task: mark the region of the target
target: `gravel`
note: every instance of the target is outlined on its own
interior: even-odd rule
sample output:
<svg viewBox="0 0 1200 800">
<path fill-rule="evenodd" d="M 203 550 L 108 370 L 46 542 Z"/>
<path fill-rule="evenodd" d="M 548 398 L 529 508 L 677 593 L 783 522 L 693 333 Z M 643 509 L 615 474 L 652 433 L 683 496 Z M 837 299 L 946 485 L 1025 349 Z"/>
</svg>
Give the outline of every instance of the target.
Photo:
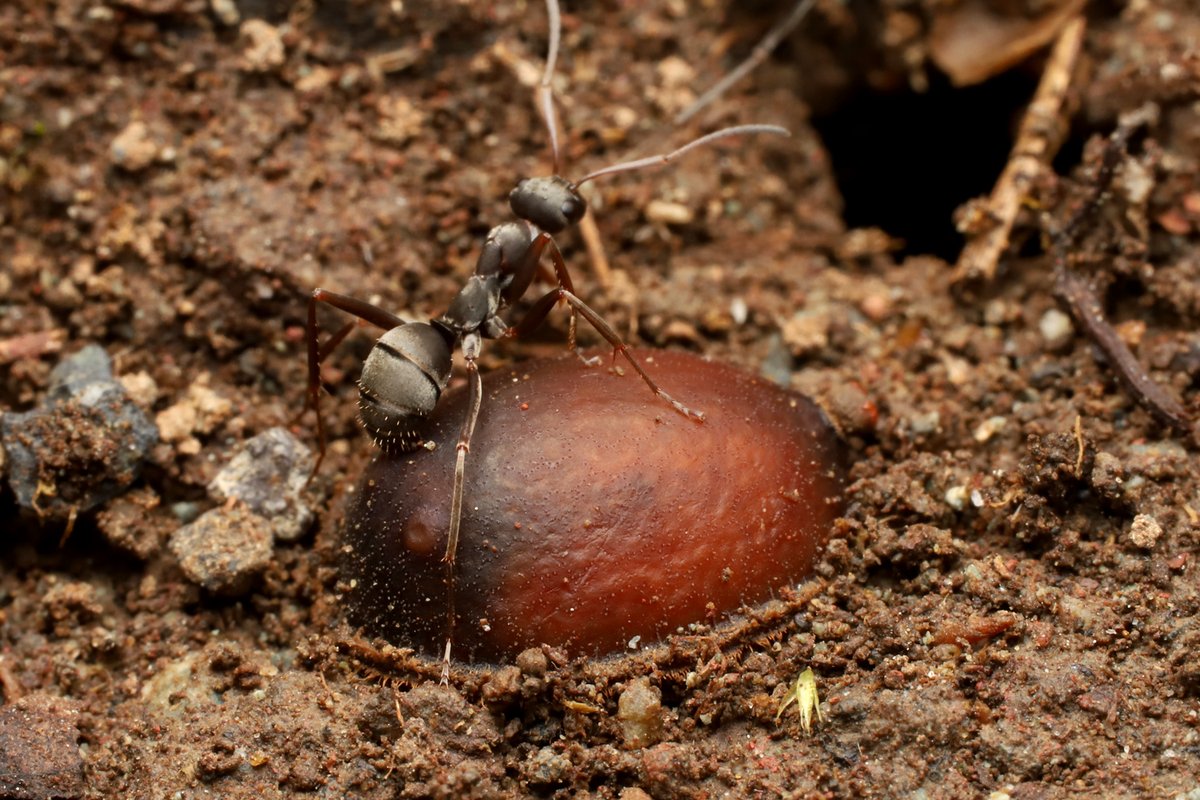
<svg viewBox="0 0 1200 800">
<path fill-rule="evenodd" d="M 0 425 L 0 440 L 7 455 L 9 484 L 21 507 L 46 519 L 65 519 L 93 508 L 125 491 L 136 479 L 151 448 L 158 440 L 158 430 L 113 377 L 110 357 L 101 347 L 92 345 L 63 360 L 51 373 L 50 389 L 40 405 L 25 413 L 5 414 Z"/>
<path fill-rule="evenodd" d="M 235 499 L 245 504 L 249 510 L 269 521 L 277 541 L 293 541 L 301 537 L 311 525 L 314 513 L 304 502 L 302 496 L 313 462 L 311 451 L 286 429 L 277 426 L 247 441 L 243 447 L 215 477 L 208 486 L 209 493 L 217 500 Z"/>
</svg>

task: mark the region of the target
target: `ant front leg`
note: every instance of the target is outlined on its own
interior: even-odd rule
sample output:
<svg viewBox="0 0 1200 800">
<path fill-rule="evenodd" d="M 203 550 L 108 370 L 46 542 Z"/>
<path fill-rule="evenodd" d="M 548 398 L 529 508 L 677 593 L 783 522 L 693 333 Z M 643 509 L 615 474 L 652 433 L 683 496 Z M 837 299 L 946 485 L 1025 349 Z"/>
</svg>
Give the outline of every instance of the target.
<svg viewBox="0 0 1200 800">
<path fill-rule="evenodd" d="M 464 493 L 466 456 L 468 452 L 482 402 L 482 386 L 477 364 L 477 359 L 482 347 L 482 336 L 477 332 L 472 332 L 462 338 L 462 350 L 468 373 L 469 406 L 456 448 L 456 458 L 449 533 L 443 561 L 445 565 L 448 603 L 448 616 L 446 642 L 442 672 L 442 683 L 448 683 L 451 650 L 456 616 L 455 602 L 456 590 L 455 562 L 461 524 Z"/>
<path fill-rule="evenodd" d="M 297 418 L 310 409 L 315 412 L 319 442 L 318 455 L 309 479 L 316 474 L 326 454 L 326 434 L 320 406 L 320 365 L 356 326 L 353 322 L 345 325 L 323 344 L 319 344 L 319 327 L 317 321 L 317 303 L 325 303 L 353 315 L 366 322 L 386 330 L 402 325 L 404 321 L 383 309 L 356 298 L 318 288 L 313 291 L 308 304 L 306 331 L 308 358 L 308 382 L 306 403 Z"/>
<path fill-rule="evenodd" d="M 470 397 L 468 411 L 462 427 L 457 445 L 454 485 L 452 499 L 450 528 L 446 552 L 442 560 L 451 568 L 454 564 L 458 542 L 464 490 L 465 463 L 482 401 L 482 387 L 477 364 L 477 359 L 482 347 L 482 338 L 479 333 L 473 332 L 465 336 L 462 341 L 462 351 L 466 364 Z"/>
<path fill-rule="evenodd" d="M 539 266 L 539 269 L 545 269 L 540 260 L 542 253 L 548 251 L 553 265 L 553 279 L 558 286 L 574 296 L 575 292 L 572 280 L 561 253 L 550 234 L 541 231 L 530 246 L 530 254 Z M 593 367 L 599 365 L 599 358 L 585 356 L 576 341 L 577 325 L 577 312 L 573 305 L 570 309 L 570 317 L 568 327 L 568 347 L 588 366 Z M 537 327 L 545 317 L 544 313 L 531 327 Z"/>
<path fill-rule="evenodd" d="M 615 330 L 594 310 L 567 288 L 561 286 L 552 290 L 538 300 L 523 319 L 505 331 L 504 338 L 518 338 L 536 329 L 559 301 L 565 301 L 570 305 L 572 312 L 583 316 L 612 347 L 614 361 L 618 353 L 622 355 L 641 377 L 654 394 L 669 404 L 676 412 L 689 419 L 699 423 L 705 420 L 705 413 L 690 408 L 672 397 L 653 380 Z"/>
</svg>

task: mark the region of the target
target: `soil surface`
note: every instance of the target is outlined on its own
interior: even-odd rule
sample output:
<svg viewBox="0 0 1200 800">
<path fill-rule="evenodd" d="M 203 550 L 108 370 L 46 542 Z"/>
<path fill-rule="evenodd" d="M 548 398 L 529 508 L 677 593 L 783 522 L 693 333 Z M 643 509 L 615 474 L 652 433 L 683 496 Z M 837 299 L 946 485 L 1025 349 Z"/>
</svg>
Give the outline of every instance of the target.
<svg viewBox="0 0 1200 800">
<path fill-rule="evenodd" d="M 505 197 L 520 178 L 549 171 L 547 136 L 533 101 L 548 42 L 541 3 L 212 0 L 9 0 L 0 7 L 0 393 L 6 454 L 0 502 L 0 798 L 542 797 L 1200 797 L 1200 584 L 1196 579 L 1200 502 L 1194 433 L 1164 423 L 1132 394 L 1055 292 L 1054 232 L 1071 235 L 1069 268 L 1093 287 L 1113 332 L 1169 396 L 1193 410 L 1200 373 L 1199 15 L 1187 0 L 1095 3 L 1060 115 L 1066 144 L 1030 187 L 993 275 L 958 281 L 954 263 L 964 239 L 991 224 L 969 201 L 992 191 L 1060 24 L 1080 3 L 884 0 L 843 5 L 826 0 L 750 78 L 681 127 L 671 119 L 742 57 L 791 3 L 599 2 L 566 7 L 557 92 L 566 176 L 670 148 L 721 125 L 766 121 L 793 135 L 738 138 L 659 170 L 598 180 L 588 192 L 611 273 L 599 272 L 577 229 L 557 236 L 580 293 L 638 347 L 686 349 L 741 366 L 814 396 L 841 425 L 852 462 L 846 510 L 814 575 L 728 625 L 702 620 L 663 643 L 608 660 L 573 660 L 549 646 L 494 667 L 456 665 L 444 686 L 436 662 L 358 635 L 342 619 L 339 561 L 343 507 L 374 447 L 356 426 L 356 376 L 373 338 L 357 331 L 324 364 L 329 452 L 307 486 L 317 434 L 305 404 L 307 296 L 318 286 L 370 301 L 409 320 L 438 316 L 467 278 L 488 228 L 511 218 Z M 562 352 L 568 320 L 560 311 L 530 340 L 487 344 L 484 372 Z M 956 13 L 1035 42 L 992 64 Z M 809 667 L 823 702 L 809 730 L 788 697 Z M 1148 103 L 1147 120 L 1119 150 L 1103 146 L 1119 119 Z M 321 308 L 321 326 L 334 332 L 345 318 Z"/>
</svg>

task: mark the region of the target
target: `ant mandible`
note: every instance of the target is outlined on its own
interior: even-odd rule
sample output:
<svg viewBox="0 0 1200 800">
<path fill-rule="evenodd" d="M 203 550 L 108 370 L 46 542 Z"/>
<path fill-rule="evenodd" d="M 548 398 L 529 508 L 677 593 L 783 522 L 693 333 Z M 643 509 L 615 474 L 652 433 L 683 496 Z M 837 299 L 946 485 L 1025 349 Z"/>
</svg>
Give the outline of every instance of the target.
<svg viewBox="0 0 1200 800">
<path fill-rule="evenodd" d="M 588 174 L 574 183 L 556 175 L 521 180 L 509 196 L 509 204 L 518 220 L 497 225 L 487 234 L 473 274 L 442 315 L 427 322 L 408 322 L 366 301 L 320 288 L 313 291 L 308 304 L 307 323 L 308 382 L 306 404 L 302 412 L 315 411 L 320 445 L 314 475 L 325 456 L 326 434 L 320 406 L 320 364 L 356 326 L 349 322 L 322 344 L 318 341 L 317 306 L 323 302 L 384 330 L 364 362 L 359 382 L 359 415 L 361 423 L 384 452 L 407 452 L 421 446 L 424 421 L 433 411 L 449 381 L 454 347 L 461 348 L 468 376 L 469 406 L 458 441 L 448 538 L 444 558 L 449 588 L 453 588 L 453 569 L 461 519 L 466 458 L 482 401 L 482 386 L 477 364 L 484 339 L 520 338 L 538 327 L 557 303 L 564 302 L 571 308 L 567 345 L 575 351 L 576 316 L 583 316 L 631 366 L 654 393 L 685 418 L 702 423 L 704 414 L 681 403 L 657 385 L 615 330 L 577 295 L 554 236 L 582 219 L 588 207 L 578 187 L 598 177 L 666 164 L 692 150 L 732 135 L 766 133 L 788 135 L 788 130 L 773 125 L 744 125 L 719 129 L 673 151 L 607 167 Z M 546 66 L 538 91 L 539 104 L 546 122 L 557 173 L 559 157 L 557 125 L 551 82 L 557 56 L 561 25 L 557 0 L 546 0 L 551 34 Z M 508 326 L 499 314 L 523 297 L 538 272 L 542 255 L 550 254 L 556 286 L 538 299 L 520 322 Z M 444 663 L 448 669 L 451 642 L 448 634 Z M 451 608 L 450 629 L 455 619 Z"/>
</svg>

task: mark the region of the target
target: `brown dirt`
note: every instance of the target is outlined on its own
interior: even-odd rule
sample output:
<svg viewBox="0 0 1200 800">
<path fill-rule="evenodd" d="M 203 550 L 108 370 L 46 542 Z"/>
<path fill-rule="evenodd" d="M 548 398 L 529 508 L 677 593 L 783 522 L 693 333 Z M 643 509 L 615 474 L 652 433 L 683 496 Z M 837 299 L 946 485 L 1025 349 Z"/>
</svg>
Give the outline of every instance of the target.
<svg viewBox="0 0 1200 800">
<path fill-rule="evenodd" d="M 59 356 L 98 342 L 164 433 L 133 490 L 67 524 L 21 513 L 6 487 L 0 507 L 0 797 L 623 797 L 1195 797 L 1200 790 L 1200 588 L 1194 576 L 1200 525 L 1195 443 L 1161 426 L 1127 395 L 1081 333 L 1046 339 L 1038 326 L 1057 303 L 1035 211 L 1026 210 L 995 281 L 952 288 L 953 207 L 990 190 L 1041 65 L 1036 57 L 976 89 L 951 89 L 928 62 L 931 3 L 828 4 L 743 86 L 680 132 L 669 118 L 743 52 L 788 3 L 737 13 L 714 3 L 599 3 L 567 8 L 558 87 L 568 175 L 673 145 L 717 124 L 763 121 L 789 126 L 793 137 L 744 140 L 664 170 L 606 181 L 592 200 L 616 280 L 602 291 L 574 231 L 559 237 L 582 294 L 642 345 L 693 349 L 787 381 L 842 411 L 854 457 L 849 507 L 815 576 L 759 610 L 738 634 L 702 629 L 621 661 L 567 663 L 552 649 L 494 669 L 456 670 L 452 687 L 437 686 L 436 667 L 359 641 L 339 624 L 337 558 L 342 503 L 372 449 L 354 426 L 353 378 L 370 342 L 359 335 L 329 362 L 331 452 L 308 494 L 318 513 L 312 536 L 280 545 L 253 592 L 219 600 L 188 581 L 164 541 L 181 522 L 217 504 L 204 488 L 245 439 L 291 419 L 303 405 L 305 296 L 316 285 L 370 299 L 413 319 L 439 314 L 470 271 L 487 228 L 509 217 L 504 197 L 519 177 L 546 171 L 545 134 L 530 100 L 547 41 L 541 3 L 222 2 L 204 0 L 18 1 L 0 7 L 0 404 L 21 412 L 40 402 Z M 1119 333 L 1160 383 L 1192 409 L 1200 359 L 1197 245 L 1200 71 L 1194 49 L 1200 18 L 1185 0 L 1094 7 L 1067 145 L 1037 192 L 1037 207 L 1064 221 L 1096 171 L 1096 136 L 1147 99 L 1161 107 L 1076 247 L 1077 268 L 1097 280 Z M 534 341 L 487 347 L 484 369 L 559 351 L 567 325 L 558 315 Z M 776 718 L 791 683 L 809 665 L 817 676 L 824 718 L 807 734 L 791 709 Z M 863 392 L 878 408 L 878 422 L 861 413 Z"/>
</svg>

